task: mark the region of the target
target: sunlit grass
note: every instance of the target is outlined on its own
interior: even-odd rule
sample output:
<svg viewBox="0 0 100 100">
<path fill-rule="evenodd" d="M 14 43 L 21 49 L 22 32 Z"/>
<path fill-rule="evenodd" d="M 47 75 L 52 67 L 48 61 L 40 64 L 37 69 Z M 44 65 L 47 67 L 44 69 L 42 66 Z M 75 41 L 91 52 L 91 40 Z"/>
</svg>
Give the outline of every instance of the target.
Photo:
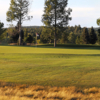
<svg viewBox="0 0 100 100">
<path fill-rule="evenodd" d="M 72 47 L 74 48 L 66 48 L 68 49 L 64 48 L 51 48 L 47 47 L 49 48 L 43 47 L 25 47 L 21 46 L 23 47 L 17 46 L 0 46 L 0 53 L 34 53 L 39 54 L 41 53 L 45 54 L 43 53 L 48 54 L 52 54 L 50 53 L 55 54 L 100 54 L 100 49 L 90 49 L 92 48 L 86 49 L 89 47 L 85 48 L 81 48 L 83 49 L 79 48 L 74 47 L 76 48 Z"/>
<path fill-rule="evenodd" d="M 28 47 L 10 46 L 0 46 L 0 80 L 2 80 L 8 82 L 21 83 L 37 85 L 52 86 L 67 86 L 86 87 L 100 87 L 100 50 L 98 49 L 83 49 L 55 48 L 34 47 Z"/>
</svg>

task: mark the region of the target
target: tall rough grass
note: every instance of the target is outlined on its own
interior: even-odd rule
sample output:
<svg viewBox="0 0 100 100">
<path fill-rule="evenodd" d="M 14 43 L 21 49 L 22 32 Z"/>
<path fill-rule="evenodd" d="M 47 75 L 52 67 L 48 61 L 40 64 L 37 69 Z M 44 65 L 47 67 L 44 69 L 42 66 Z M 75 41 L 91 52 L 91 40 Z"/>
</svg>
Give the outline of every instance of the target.
<svg viewBox="0 0 100 100">
<path fill-rule="evenodd" d="M 1 82 L 0 85 L 0 100 L 100 100 L 100 88 L 94 88 L 96 87 L 85 89 L 78 89 L 75 87 L 52 87 L 44 86 L 46 87 L 42 86 L 36 86 L 20 85 L 16 85 L 9 83 L 5 83 Z"/>
</svg>

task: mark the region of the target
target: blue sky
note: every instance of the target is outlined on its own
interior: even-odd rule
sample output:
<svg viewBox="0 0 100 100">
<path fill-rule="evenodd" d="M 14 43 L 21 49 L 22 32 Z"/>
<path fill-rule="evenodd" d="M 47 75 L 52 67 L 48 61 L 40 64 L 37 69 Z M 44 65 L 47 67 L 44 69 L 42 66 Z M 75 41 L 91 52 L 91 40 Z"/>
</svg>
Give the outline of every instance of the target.
<svg viewBox="0 0 100 100">
<path fill-rule="evenodd" d="M 68 0 L 68 3 L 67 8 L 72 8 L 73 11 L 72 12 L 70 16 L 73 18 L 71 19 L 73 20 L 69 21 L 69 25 L 71 26 L 80 25 L 83 27 L 98 27 L 96 23 L 96 21 L 99 17 L 100 19 L 100 0 Z M 32 4 L 31 5 L 29 15 L 32 15 L 33 17 L 34 18 L 30 21 L 25 21 L 23 24 L 23 26 L 40 26 L 44 24 L 41 22 L 41 18 L 43 13 L 44 8 L 44 4 L 45 0 L 33 0 Z M 11 24 L 6 21 L 6 13 L 9 8 L 10 4 L 10 0 L 0 0 L 0 18 L 1 22 L 3 22 L 5 27 L 8 27 L 8 24 Z M 14 22 L 12 24 L 17 25 L 16 24 L 16 22 Z"/>
</svg>

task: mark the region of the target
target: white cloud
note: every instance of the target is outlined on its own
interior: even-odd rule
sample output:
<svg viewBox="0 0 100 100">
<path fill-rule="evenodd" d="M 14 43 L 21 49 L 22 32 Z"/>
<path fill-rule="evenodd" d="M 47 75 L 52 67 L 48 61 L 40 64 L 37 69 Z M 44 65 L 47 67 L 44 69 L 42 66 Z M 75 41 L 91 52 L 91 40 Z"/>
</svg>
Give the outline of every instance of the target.
<svg viewBox="0 0 100 100">
<path fill-rule="evenodd" d="M 74 7 L 72 8 L 73 10 L 71 14 L 72 20 L 70 23 L 72 25 L 80 25 L 78 24 L 82 25 L 83 28 L 85 26 L 90 27 L 95 25 L 96 27 L 96 19 L 99 18 L 100 14 L 98 13 L 100 12 L 98 7 L 93 8 L 95 7 Z"/>
<path fill-rule="evenodd" d="M 39 17 L 37 16 L 42 16 L 43 14 L 43 10 L 39 9 L 35 10 L 34 10 L 29 13 L 29 15 L 35 16 Z"/>
<path fill-rule="evenodd" d="M 92 8 L 86 7 L 88 8 L 84 7 L 86 8 L 82 7 L 75 7 L 71 9 L 73 10 L 72 13 L 72 17 L 90 17 L 91 16 L 92 18 L 95 12 L 95 8 L 90 7 Z"/>
<path fill-rule="evenodd" d="M 73 9 L 73 10 L 78 12 L 79 11 L 92 11 L 96 9 L 92 7 L 75 7 L 71 9 Z"/>
</svg>

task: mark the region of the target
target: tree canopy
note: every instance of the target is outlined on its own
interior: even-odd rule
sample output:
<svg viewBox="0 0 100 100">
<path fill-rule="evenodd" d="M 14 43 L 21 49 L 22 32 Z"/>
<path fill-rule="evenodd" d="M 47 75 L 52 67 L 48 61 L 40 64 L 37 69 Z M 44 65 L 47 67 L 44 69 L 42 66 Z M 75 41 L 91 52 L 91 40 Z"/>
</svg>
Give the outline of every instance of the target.
<svg viewBox="0 0 100 100">
<path fill-rule="evenodd" d="M 97 25 L 100 26 L 100 18 L 98 19 L 97 20 Z"/>
</svg>

